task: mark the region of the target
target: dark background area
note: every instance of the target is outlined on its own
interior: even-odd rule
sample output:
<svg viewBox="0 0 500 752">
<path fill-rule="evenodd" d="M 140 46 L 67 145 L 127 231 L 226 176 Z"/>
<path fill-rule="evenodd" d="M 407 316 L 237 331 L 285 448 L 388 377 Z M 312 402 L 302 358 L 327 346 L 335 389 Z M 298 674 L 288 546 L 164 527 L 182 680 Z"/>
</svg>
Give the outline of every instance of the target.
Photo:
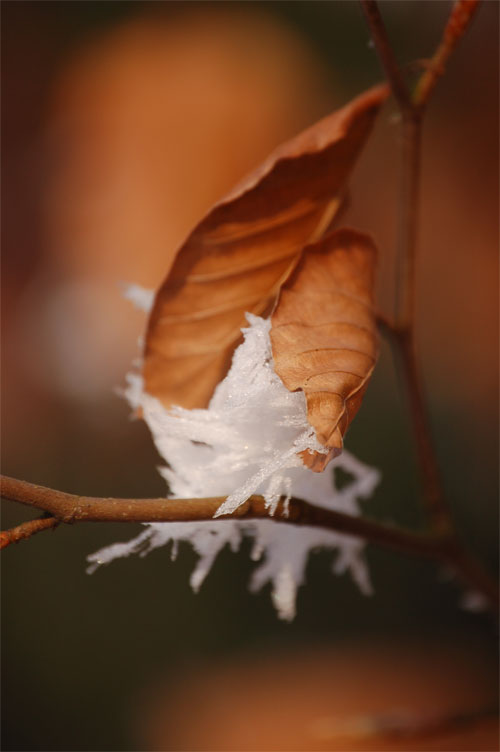
<svg viewBox="0 0 500 752">
<path fill-rule="evenodd" d="M 75 493 L 133 497 L 163 495 L 164 485 L 155 468 L 159 461 L 145 425 L 129 421 L 127 405 L 113 393 L 133 359 L 144 319 L 120 299 L 119 283 L 124 280 L 157 287 L 176 247 L 203 211 L 279 142 L 380 79 L 381 71 L 356 2 L 275 2 L 271 3 L 2 2 L 2 336 L 2 473 Z M 244 666 L 241 661 L 295 660 L 312 649 L 331 658 L 335 686 L 335 657 L 397 644 L 407 651 L 456 646 L 457 685 L 495 685 L 496 633 L 488 615 L 463 610 L 454 580 L 430 563 L 368 547 L 367 554 L 376 594 L 366 599 L 349 579 L 330 575 L 332 553 L 319 552 L 310 557 L 307 585 L 300 590 L 296 621 L 284 625 L 275 616 L 267 589 L 255 597 L 245 589 L 251 569 L 248 547 L 236 555 L 224 550 L 197 596 L 187 585 L 195 554 L 185 545 L 173 564 L 166 549 L 118 561 L 88 577 L 84 558 L 104 545 L 133 537 L 141 526 L 90 523 L 42 534 L 2 554 L 3 742 L 4 750 L 125 750 L 155 748 L 144 700 L 160 686 L 169 698 L 186 676 L 202 676 L 206 692 L 217 694 L 221 666 Z M 439 457 L 457 523 L 467 543 L 492 571 L 497 568 L 498 348 L 497 310 L 498 188 L 498 4 L 485 1 L 438 88 L 426 122 L 418 288 L 420 345 Z M 415 526 L 422 523 L 409 425 L 386 345 L 363 407 L 349 434 L 346 447 L 365 462 L 380 468 L 384 478 L 374 498 L 364 503 L 367 515 Z M 354 176 L 347 222 L 374 234 L 380 249 L 379 299 L 383 311 L 392 307 L 397 156 L 394 106 L 387 106 Z M 402 64 L 431 54 L 451 4 L 445 2 L 384 2 L 381 9 Z M 297 666 L 297 700 L 313 691 L 315 659 Z M 32 517 L 26 510 L 2 501 L 2 528 Z M 182 715 L 164 732 L 163 749 L 182 748 Z M 360 686 L 378 684 L 382 669 L 366 676 L 352 663 Z M 468 666 L 481 667 L 472 680 Z M 189 722 L 198 723 L 195 706 Z"/>
</svg>

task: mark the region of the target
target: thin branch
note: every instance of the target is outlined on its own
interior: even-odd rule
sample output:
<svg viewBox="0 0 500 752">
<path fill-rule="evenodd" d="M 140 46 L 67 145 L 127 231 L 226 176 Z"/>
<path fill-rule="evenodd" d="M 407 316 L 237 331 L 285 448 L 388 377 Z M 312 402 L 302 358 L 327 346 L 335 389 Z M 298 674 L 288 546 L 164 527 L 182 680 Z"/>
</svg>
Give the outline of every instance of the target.
<svg viewBox="0 0 500 752">
<path fill-rule="evenodd" d="M 475 585 L 493 603 L 498 603 L 498 589 L 476 560 L 470 556 L 458 539 L 450 509 L 446 499 L 435 452 L 416 350 L 415 331 L 415 272 L 418 241 L 421 144 L 422 120 L 426 104 L 456 44 L 467 28 L 480 0 L 458 0 L 453 7 L 440 44 L 428 67 L 420 77 L 413 99 L 408 101 L 396 60 L 394 56 L 375 0 L 360 0 L 369 22 L 374 42 L 402 113 L 401 174 L 397 259 L 396 308 L 394 324 L 379 316 L 379 326 L 388 334 L 403 377 L 408 398 L 424 491 L 423 500 L 426 506 L 432 531 L 438 538 L 449 542 L 444 558 L 452 564 L 463 579 Z"/>
<path fill-rule="evenodd" d="M 397 527 L 315 506 L 301 499 L 290 499 L 288 506 L 282 498 L 273 516 L 267 507 L 262 496 L 252 496 L 232 514 L 218 517 L 219 520 L 237 519 L 241 520 L 270 518 L 279 523 L 312 526 L 362 538 L 366 541 L 409 554 L 427 557 L 448 563 L 468 582 L 493 604 L 498 602 L 497 584 L 475 562 L 471 563 L 453 537 L 408 531 Z M 215 514 L 226 497 L 194 499 L 126 499 L 79 496 L 58 491 L 1 475 L 1 497 L 40 509 L 53 516 L 47 519 L 56 520 L 50 527 L 59 522 L 69 524 L 80 522 L 173 522 L 213 520 Z"/>
<path fill-rule="evenodd" d="M 394 357 L 400 367 L 396 369 L 403 377 L 403 386 L 406 392 L 408 401 L 423 487 L 423 502 L 427 510 L 433 530 L 444 535 L 453 535 L 454 525 L 448 505 L 446 501 L 436 457 L 431 437 L 431 433 L 416 354 L 413 330 L 406 328 L 401 329 L 396 326 L 386 317 L 379 315 L 377 319 L 378 326 L 392 347 Z"/>
<path fill-rule="evenodd" d="M 446 62 L 459 39 L 467 27 L 478 4 L 478 0 L 458 0 L 453 7 L 440 44 L 428 68 L 421 76 L 413 100 L 407 96 L 407 89 L 401 87 L 402 77 L 385 30 L 376 0 L 360 0 L 370 26 L 374 42 L 402 114 L 401 133 L 401 163 L 397 241 L 396 282 L 394 325 L 390 328 L 385 320 L 383 330 L 392 332 L 391 342 L 399 370 L 403 377 L 408 399 L 423 485 L 423 499 L 432 529 L 437 533 L 450 534 L 454 528 L 451 512 L 446 499 L 435 452 L 416 348 L 415 329 L 415 274 L 418 244 L 421 159 L 421 136 L 424 107 Z"/>
<path fill-rule="evenodd" d="M 402 374 L 403 387 L 406 393 L 413 429 L 414 438 L 421 476 L 423 492 L 422 500 L 426 508 L 431 528 L 436 532 L 449 534 L 455 528 L 450 509 L 445 494 L 435 451 L 425 399 L 420 371 L 417 359 L 414 334 L 412 329 L 396 329 L 392 340 L 394 344 L 393 353 L 399 367 L 398 372 Z"/>
<path fill-rule="evenodd" d="M 39 532 L 49 529 L 53 529 L 59 525 L 60 522 L 57 518 L 44 516 L 23 523 L 10 529 L 0 532 L 0 550 L 13 543 L 17 543 L 22 540 L 26 539 Z"/>
<path fill-rule="evenodd" d="M 425 106 L 438 80 L 443 74 L 447 63 L 458 42 L 467 29 L 479 5 L 479 0 L 456 0 L 443 33 L 442 39 L 419 81 L 415 90 L 413 98 L 414 106 L 421 109 Z"/>
<path fill-rule="evenodd" d="M 173 522 L 213 520 L 216 512 L 227 497 L 184 499 L 149 498 L 145 499 L 128 499 L 79 496 L 51 489 L 2 475 L 0 479 L 1 485 L 1 496 L 6 499 L 41 509 L 50 514 L 58 522 L 69 524 L 80 522 Z M 275 521 L 291 524 L 319 527 L 354 536 L 398 550 L 421 555 L 436 556 L 443 542 L 432 536 L 407 531 L 360 517 L 355 517 L 336 511 L 318 507 L 300 499 L 292 498 L 287 506 L 281 499 L 273 516 L 261 496 L 252 496 L 230 515 L 221 516 L 215 519 L 256 519 L 271 518 Z"/>
<path fill-rule="evenodd" d="M 409 329 L 413 327 L 415 308 L 415 274 L 418 243 L 421 159 L 421 118 L 416 111 L 403 119 L 401 126 L 400 157 L 400 178 L 396 265 L 395 324 L 399 329 Z"/>
<path fill-rule="evenodd" d="M 360 0 L 361 6 L 369 26 L 373 41 L 391 87 L 394 96 L 398 103 L 402 113 L 408 112 L 412 110 L 412 104 L 409 92 L 401 73 L 400 68 L 393 53 L 377 2 L 374 0 Z"/>
<path fill-rule="evenodd" d="M 409 403 L 423 484 L 423 498 L 433 530 L 447 532 L 453 528 L 451 517 L 445 498 L 433 444 L 416 353 L 414 326 L 415 300 L 415 272 L 418 242 L 421 136 L 422 120 L 421 113 L 409 98 L 406 87 L 403 96 L 401 86 L 402 79 L 397 62 L 393 54 L 377 4 L 374 0 L 360 0 L 369 21 L 373 38 L 401 110 L 402 118 L 401 163 L 397 243 L 395 314 L 393 327 L 385 320 L 383 330 L 392 332 L 391 343 L 403 377 Z"/>
</svg>

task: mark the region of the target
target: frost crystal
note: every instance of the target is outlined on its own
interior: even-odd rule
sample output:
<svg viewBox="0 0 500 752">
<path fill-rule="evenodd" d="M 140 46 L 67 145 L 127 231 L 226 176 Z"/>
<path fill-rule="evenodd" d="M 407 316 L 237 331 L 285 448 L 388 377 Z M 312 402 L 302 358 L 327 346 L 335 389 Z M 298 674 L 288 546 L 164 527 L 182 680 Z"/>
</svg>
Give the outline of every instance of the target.
<svg viewBox="0 0 500 752">
<path fill-rule="evenodd" d="M 143 391 L 141 376 L 129 373 L 124 394 L 134 408 L 140 407 L 159 452 L 168 464 L 159 469 L 174 498 L 228 496 L 214 517 L 233 511 L 252 494 L 262 494 L 272 515 L 281 496 L 301 498 L 317 505 L 358 515 L 358 499 L 370 497 L 379 480 L 378 471 L 363 464 L 346 451 L 332 463 L 334 469 L 315 474 L 302 464 L 297 452 L 307 449 L 324 452 L 307 420 L 305 396 L 302 392 L 289 393 L 274 371 L 269 335 L 270 321 L 248 314 L 249 328 L 243 330 L 244 341 L 235 352 L 230 371 L 217 388 L 207 409 L 188 410 L 178 407 L 166 410 L 159 401 Z M 349 571 L 364 593 L 372 591 L 362 552 L 363 542 L 357 538 L 318 528 L 276 523 L 271 520 L 218 520 L 212 522 L 148 523 L 144 532 L 132 541 L 107 547 L 89 557 L 91 571 L 116 558 L 138 552 L 142 555 L 169 542 L 189 541 L 200 557 L 190 581 L 195 591 L 199 588 L 218 553 L 227 544 L 236 552 L 244 535 L 254 537 L 252 558 L 259 563 L 252 576 L 249 589 L 256 591 L 271 582 L 273 602 L 281 618 L 288 620 L 294 618 L 297 587 L 304 581 L 308 555 L 312 548 L 324 547 L 338 550 L 334 573 Z M 353 479 L 340 490 L 335 489 L 334 474 L 337 467 L 347 471 Z"/>
<path fill-rule="evenodd" d="M 148 313 L 152 307 L 154 296 L 154 291 L 148 289 L 136 284 L 130 283 L 126 283 L 122 285 L 123 289 L 123 296 L 131 302 L 138 309 Z"/>
</svg>

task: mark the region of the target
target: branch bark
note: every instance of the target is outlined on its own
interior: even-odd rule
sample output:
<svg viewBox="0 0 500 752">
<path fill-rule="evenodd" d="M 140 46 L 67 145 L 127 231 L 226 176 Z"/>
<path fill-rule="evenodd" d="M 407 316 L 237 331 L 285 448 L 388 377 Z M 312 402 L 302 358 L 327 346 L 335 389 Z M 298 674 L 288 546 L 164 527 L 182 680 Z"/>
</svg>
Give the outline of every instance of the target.
<svg viewBox="0 0 500 752">
<path fill-rule="evenodd" d="M 394 96 L 397 101 L 402 112 L 410 111 L 412 108 L 411 98 L 406 84 L 392 50 L 382 17 L 376 0 L 359 0 L 370 29 L 372 39 L 392 90 Z"/>
<path fill-rule="evenodd" d="M 0 491 L 3 498 L 43 510 L 51 515 L 48 519 L 61 523 L 71 524 L 79 522 L 185 522 L 213 520 L 214 516 L 226 497 L 183 499 L 151 498 L 139 499 L 103 498 L 75 495 L 37 485 L 2 475 L 0 479 Z M 336 511 L 318 507 L 300 499 L 292 498 L 287 506 L 281 499 L 274 516 L 270 512 L 262 496 L 252 496 L 234 512 L 217 518 L 221 520 L 232 519 L 244 520 L 272 518 L 276 522 L 325 528 L 364 539 L 402 551 L 422 555 L 434 556 L 443 542 L 432 536 L 403 530 L 394 526 L 386 525 L 361 517 L 355 517 Z M 14 541 L 6 539 L 3 547 Z M 34 526 L 31 534 L 40 531 Z"/>
<path fill-rule="evenodd" d="M 440 43 L 427 68 L 419 79 L 413 97 L 408 96 L 407 89 L 391 47 L 376 0 L 360 0 L 369 24 L 374 42 L 401 113 L 401 188 L 400 186 L 395 309 L 394 322 L 392 326 L 385 318 L 379 317 L 383 330 L 389 334 L 398 370 L 402 377 L 407 395 L 423 486 L 423 501 L 427 511 L 430 527 L 436 536 L 446 542 L 447 550 L 444 557 L 452 564 L 465 580 L 475 584 L 489 599 L 491 603 L 498 603 L 498 586 L 487 577 L 483 580 L 484 570 L 466 550 L 458 538 L 450 508 L 446 498 L 434 446 L 417 353 L 415 331 L 415 272 L 418 243 L 420 178 L 421 168 L 421 140 L 423 117 L 428 100 L 458 41 L 466 30 L 479 4 L 479 0 L 457 0 L 452 9 Z"/>
<path fill-rule="evenodd" d="M 419 81 L 415 90 L 413 98 L 414 106 L 420 109 L 424 108 L 439 78 L 443 75 L 446 65 L 458 42 L 468 28 L 479 5 L 479 0 L 457 0 L 453 7 L 443 33 L 442 39 Z"/>
<path fill-rule="evenodd" d="M 22 540 L 26 539 L 39 532 L 49 529 L 53 529 L 59 525 L 60 521 L 55 517 L 47 516 L 44 515 L 40 517 L 26 522 L 7 530 L 0 532 L 0 550 L 13 543 L 17 543 Z"/>
<path fill-rule="evenodd" d="M 43 510 L 51 515 L 3 532 L 0 539 L 1 548 L 61 523 L 71 524 L 80 522 L 185 522 L 213 520 L 215 513 L 226 497 L 191 499 L 126 499 L 77 496 L 5 476 L 0 476 L 0 491 L 3 498 Z M 300 499 L 292 498 L 287 506 L 283 498 L 272 516 L 262 496 L 252 496 L 232 514 L 216 518 L 222 521 L 232 519 L 240 520 L 269 518 L 279 523 L 319 527 L 355 537 L 407 554 L 427 557 L 450 564 L 459 575 L 481 593 L 494 605 L 498 602 L 497 585 L 482 568 L 466 556 L 454 537 L 409 531 L 362 517 L 357 517 L 316 506 Z M 15 533 L 24 527 L 23 534 Z"/>
<path fill-rule="evenodd" d="M 419 218 L 422 126 L 425 107 L 437 81 L 456 44 L 467 28 L 480 0 L 457 0 L 452 9 L 440 43 L 428 67 L 418 81 L 413 97 L 410 96 L 391 46 L 376 0 L 360 0 L 377 50 L 401 113 L 401 163 L 397 243 L 395 310 L 391 341 L 398 371 L 402 376 L 408 401 L 423 487 L 423 500 L 431 528 L 437 533 L 453 535 L 454 524 L 443 486 L 432 436 L 416 344 L 415 327 L 415 300 Z"/>
</svg>

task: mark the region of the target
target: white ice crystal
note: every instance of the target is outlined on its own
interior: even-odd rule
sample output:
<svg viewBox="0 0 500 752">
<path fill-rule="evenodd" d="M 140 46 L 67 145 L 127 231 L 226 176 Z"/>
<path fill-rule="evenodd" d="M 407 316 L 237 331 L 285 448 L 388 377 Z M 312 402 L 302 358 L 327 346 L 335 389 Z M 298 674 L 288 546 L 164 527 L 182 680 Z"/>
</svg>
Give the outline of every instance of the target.
<svg viewBox="0 0 500 752">
<path fill-rule="evenodd" d="M 166 410 L 159 401 L 143 391 L 142 380 L 138 374 L 128 374 L 125 395 L 134 408 L 141 407 L 157 448 L 167 465 L 158 469 L 169 485 L 169 496 L 174 498 L 228 496 L 214 517 L 233 511 L 252 494 L 262 494 L 272 515 L 281 496 L 301 498 L 317 505 L 353 514 L 359 514 L 358 499 L 370 497 L 379 480 L 379 471 L 364 465 L 345 450 L 324 473 L 314 473 L 303 465 L 297 453 L 307 449 L 324 452 L 307 420 L 305 396 L 302 392 L 289 393 L 274 371 L 269 335 L 270 321 L 248 314 L 249 328 L 243 330 L 244 341 L 234 353 L 231 369 L 216 389 L 207 409 L 188 410 L 178 407 Z M 191 579 L 192 588 L 198 589 L 220 550 L 227 544 L 236 552 L 244 535 L 254 537 L 252 558 L 259 563 L 252 576 L 249 589 L 256 591 L 270 581 L 273 601 L 280 617 L 289 620 L 294 617 L 297 587 L 303 583 L 309 552 L 318 547 L 335 549 L 339 552 L 333 569 L 337 574 L 348 570 L 363 592 L 370 593 L 370 581 L 362 553 L 363 541 L 332 531 L 265 520 L 223 520 L 210 522 L 147 523 L 145 532 L 130 542 L 112 545 L 90 556 L 90 571 L 116 558 L 138 552 L 142 555 L 169 542 L 189 541 L 200 557 Z M 347 471 L 353 479 L 340 490 L 335 489 L 334 474 L 337 467 Z"/>
<path fill-rule="evenodd" d="M 123 283 L 123 296 L 128 300 L 139 310 L 141 310 L 147 313 L 151 310 L 154 298 L 154 291 L 148 289 L 133 283 Z"/>
</svg>

